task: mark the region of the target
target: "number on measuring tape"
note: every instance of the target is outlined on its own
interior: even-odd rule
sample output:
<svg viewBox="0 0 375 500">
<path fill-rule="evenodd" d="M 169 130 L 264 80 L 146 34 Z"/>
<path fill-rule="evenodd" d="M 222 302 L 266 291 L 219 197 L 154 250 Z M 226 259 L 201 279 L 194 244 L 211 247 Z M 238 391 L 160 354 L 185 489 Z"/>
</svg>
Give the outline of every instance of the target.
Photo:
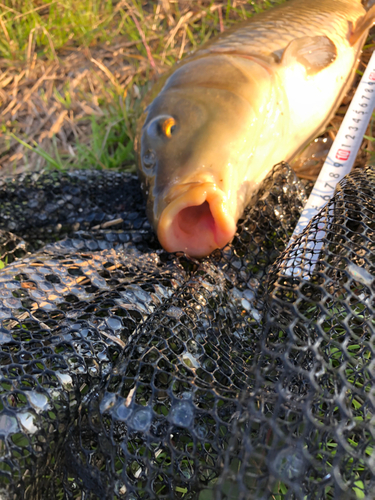
<svg viewBox="0 0 375 500">
<path fill-rule="evenodd" d="M 336 158 L 343 161 L 349 160 L 348 159 L 350 155 L 350 151 L 341 149 L 338 149 L 337 153 L 336 154 Z M 334 164 L 334 166 L 341 166 L 343 165 L 338 165 Z"/>
</svg>

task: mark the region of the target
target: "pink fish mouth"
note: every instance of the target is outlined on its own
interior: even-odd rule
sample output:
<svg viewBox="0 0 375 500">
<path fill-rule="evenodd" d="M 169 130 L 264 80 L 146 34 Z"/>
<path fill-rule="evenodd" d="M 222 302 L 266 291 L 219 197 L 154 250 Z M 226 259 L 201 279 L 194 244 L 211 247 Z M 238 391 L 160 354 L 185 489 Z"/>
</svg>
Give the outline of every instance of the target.
<svg viewBox="0 0 375 500">
<path fill-rule="evenodd" d="M 192 257 L 203 257 L 208 255 L 217 248 L 221 248 L 231 241 L 236 231 L 236 224 L 234 219 L 228 212 L 225 194 L 212 183 L 201 183 L 187 191 L 172 201 L 163 211 L 160 218 L 157 230 L 158 239 L 162 246 L 169 252 L 183 251 Z"/>
</svg>

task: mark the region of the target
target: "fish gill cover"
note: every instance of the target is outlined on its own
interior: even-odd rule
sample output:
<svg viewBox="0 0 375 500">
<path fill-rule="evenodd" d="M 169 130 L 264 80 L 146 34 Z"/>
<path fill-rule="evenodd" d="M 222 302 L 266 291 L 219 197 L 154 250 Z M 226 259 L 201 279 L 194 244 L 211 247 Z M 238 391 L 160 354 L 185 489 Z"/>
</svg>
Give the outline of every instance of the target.
<svg viewBox="0 0 375 500">
<path fill-rule="evenodd" d="M 286 164 L 278 164 L 263 183 L 254 206 L 246 210 L 233 243 L 199 262 L 180 255 L 169 254 L 160 248 L 145 217 L 141 194 L 134 175 L 109 172 L 35 173 L 0 181 L 1 242 L 0 301 L 0 439 L 0 498 L 5 499 L 202 499 L 348 499 L 375 498 L 374 399 L 375 376 L 374 353 L 375 168 L 356 169 L 342 181 L 333 200 L 312 222 L 301 238 L 325 220 L 326 234 L 319 262 L 305 279 L 289 276 L 297 246 L 285 248 L 307 197 L 308 185 L 298 179 Z"/>
</svg>

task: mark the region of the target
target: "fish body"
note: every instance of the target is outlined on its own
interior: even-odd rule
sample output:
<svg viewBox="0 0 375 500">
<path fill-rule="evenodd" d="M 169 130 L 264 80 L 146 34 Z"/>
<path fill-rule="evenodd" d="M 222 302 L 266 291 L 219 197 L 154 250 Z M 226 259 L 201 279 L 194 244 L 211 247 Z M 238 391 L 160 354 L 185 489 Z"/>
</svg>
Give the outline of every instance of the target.
<svg viewBox="0 0 375 500">
<path fill-rule="evenodd" d="M 375 15 L 374 7 L 367 12 L 358 0 L 289 0 L 285 4 L 255 16 L 218 36 L 180 63 L 156 85 L 152 102 L 146 108 L 137 142 L 139 175 L 147 198 L 147 212 L 162 245 L 167 251 L 183 251 L 194 257 L 202 257 L 227 244 L 234 237 L 237 222 L 257 186 L 277 161 L 289 161 L 323 130 L 340 103 L 352 81 L 360 52 Z"/>
</svg>

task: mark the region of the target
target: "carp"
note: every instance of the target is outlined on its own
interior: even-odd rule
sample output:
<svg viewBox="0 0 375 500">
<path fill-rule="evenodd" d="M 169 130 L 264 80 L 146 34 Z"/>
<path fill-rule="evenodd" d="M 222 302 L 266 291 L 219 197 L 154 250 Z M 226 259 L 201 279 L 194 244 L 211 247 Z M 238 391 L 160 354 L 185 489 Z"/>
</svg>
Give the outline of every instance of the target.
<svg viewBox="0 0 375 500">
<path fill-rule="evenodd" d="M 277 7 L 257 15 L 217 36 L 178 64 L 156 84 L 139 125 L 136 146 L 138 157 L 138 172 L 147 201 L 147 214 L 162 246 L 169 252 L 182 251 L 193 257 L 203 257 L 230 242 L 235 235 L 237 223 L 258 185 L 276 163 L 293 159 L 310 142 L 323 131 L 352 83 L 362 47 L 375 17 L 375 6 L 366 11 L 359 0 L 290 0 Z"/>
</svg>

